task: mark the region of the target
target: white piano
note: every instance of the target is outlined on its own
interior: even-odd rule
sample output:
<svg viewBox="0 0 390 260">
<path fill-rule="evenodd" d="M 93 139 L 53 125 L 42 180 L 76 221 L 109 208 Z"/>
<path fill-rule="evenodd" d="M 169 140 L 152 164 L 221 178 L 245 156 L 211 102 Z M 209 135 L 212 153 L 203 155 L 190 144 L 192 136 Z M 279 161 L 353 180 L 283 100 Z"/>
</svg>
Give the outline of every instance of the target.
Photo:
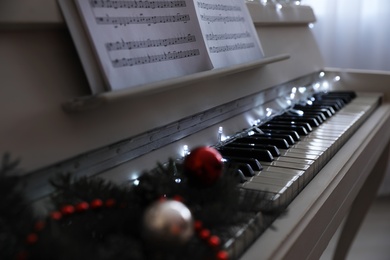
<svg viewBox="0 0 390 260">
<path fill-rule="evenodd" d="M 13 155 L 20 158 L 29 184 L 25 192 L 39 212 L 43 210 L 45 200 L 52 192 L 46 181 L 58 170 L 69 171 L 76 176 L 99 176 L 118 183 L 136 179 L 143 170 L 158 161 L 165 162 L 169 157 L 181 158 L 184 145 L 192 148 L 201 145 L 217 145 L 221 136 L 233 136 L 238 132 L 251 127 L 260 118 L 263 123 L 269 110 L 277 111 L 277 105 L 302 87 L 314 88 L 317 84 L 329 90 L 354 90 L 363 104 L 368 97 L 369 109 L 351 135 L 288 206 L 288 214 L 272 222 L 275 229 L 267 229 L 259 236 L 238 237 L 236 243 L 226 246 L 232 259 L 318 259 L 343 220 L 347 217 L 334 258 L 343 259 L 364 215 L 374 197 L 385 171 L 389 156 L 390 126 L 390 73 L 326 68 L 309 24 L 315 23 L 315 16 L 311 7 L 298 5 L 262 5 L 257 2 L 247 3 L 265 54 L 264 60 L 230 68 L 210 71 L 147 85 L 143 91 L 122 90 L 91 96 L 88 83 L 73 43 L 56 1 L 3 0 L 0 4 L 0 75 L 1 83 L 0 140 L 2 152 L 8 151 Z"/>
</svg>

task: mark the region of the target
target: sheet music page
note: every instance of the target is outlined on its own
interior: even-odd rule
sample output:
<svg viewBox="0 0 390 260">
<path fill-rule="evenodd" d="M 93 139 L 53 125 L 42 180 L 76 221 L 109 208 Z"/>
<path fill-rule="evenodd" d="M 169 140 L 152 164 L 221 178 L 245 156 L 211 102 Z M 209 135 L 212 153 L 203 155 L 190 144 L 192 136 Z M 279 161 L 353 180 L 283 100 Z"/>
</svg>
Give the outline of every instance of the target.
<svg viewBox="0 0 390 260">
<path fill-rule="evenodd" d="M 204 37 L 214 68 L 220 68 L 247 62 L 255 61 L 261 59 L 263 55 L 262 49 L 252 20 L 244 0 L 195 0 L 195 6 L 198 16 L 199 21 Z"/>
<path fill-rule="evenodd" d="M 179 0 L 175 1 L 142 1 L 120 0 L 116 1 L 104 0 L 75 0 L 90 37 L 105 75 L 108 86 L 112 90 L 127 88 L 169 78 L 177 77 L 211 69 L 212 67 L 204 42 L 192 1 Z"/>
</svg>

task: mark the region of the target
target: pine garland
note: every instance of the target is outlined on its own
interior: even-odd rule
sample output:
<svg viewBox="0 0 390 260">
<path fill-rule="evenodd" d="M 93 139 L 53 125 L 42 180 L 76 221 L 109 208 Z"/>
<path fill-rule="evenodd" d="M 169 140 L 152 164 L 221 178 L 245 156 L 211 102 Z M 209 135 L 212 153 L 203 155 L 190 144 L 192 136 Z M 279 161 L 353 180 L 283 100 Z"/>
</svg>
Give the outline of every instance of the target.
<svg viewBox="0 0 390 260">
<path fill-rule="evenodd" d="M 27 207 L 17 187 L 20 183 L 19 178 L 15 177 L 17 162 L 10 162 L 9 156 L 4 156 L 2 165 L 0 185 L 4 186 L 4 190 L 0 187 L 3 197 L 6 191 L 10 195 L 1 201 L 0 208 L 1 212 L 0 225 L 0 259 L 7 259 L 39 259 L 132 259 L 136 260 L 151 259 L 213 259 L 215 252 L 195 235 L 187 245 L 174 248 L 156 248 L 146 242 L 143 238 L 142 221 L 143 213 L 149 205 L 159 199 L 179 197 L 191 211 L 194 218 L 212 231 L 218 233 L 224 227 L 242 223 L 261 209 L 262 195 L 258 193 L 246 192 L 237 188 L 237 180 L 232 171 L 225 170 L 220 180 L 211 187 L 200 187 L 191 185 L 183 171 L 182 166 L 171 159 L 166 167 L 160 164 L 153 170 L 142 174 L 137 185 L 130 183 L 123 185 L 117 185 L 99 178 L 84 178 L 74 179 L 71 174 L 59 175 L 50 182 L 56 189 L 51 198 L 53 212 L 46 219 L 34 219 L 31 208 Z M 73 209 L 87 202 L 91 207 L 97 203 L 95 208 L 77 213 Z"/>
<path fill-rule="evenodd" d="M 32 210 L 26 201 L 22 194 L 22 190 L 23 186 L 20 177 L 20 169 L 17 168 L 19 161 L 15 160 L 12 161 L 9 154 L 4 154 L 1 164 L 0 173 L 0 239 L 0 259 L 13 259 L 15 252 L 21 249 L 23 245 L 22 238 L 25 237 L 26 232 L 33 222 L 32 216 L 33 216 Z"/>
</svg>

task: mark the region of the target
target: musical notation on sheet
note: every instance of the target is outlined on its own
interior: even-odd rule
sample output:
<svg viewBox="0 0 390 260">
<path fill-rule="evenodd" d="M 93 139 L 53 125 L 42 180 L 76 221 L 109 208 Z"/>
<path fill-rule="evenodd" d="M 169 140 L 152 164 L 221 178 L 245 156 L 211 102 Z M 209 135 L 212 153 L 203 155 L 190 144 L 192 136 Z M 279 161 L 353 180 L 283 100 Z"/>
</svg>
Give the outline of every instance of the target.
<svg viewBox="0 0 390 260">
<path fill-rule="evenodd" d="M 182 76 L 205 70 L 213 69 L 202 35 L 193 3 L 189 1 L 136 1 L 92 0 L 88 1 L 80 0 L 75 0 L 88 28 L 103 71 L 110 89 L 118 89 L 137 86 L 159 80 Z"/>
<path fill-rule="evenodd" d="M 218 11 L 216 10 L 223 11 L 237 11 L 241 12 L 242 10 L 241 6 L 235 5 L 230 5 L 215 3 L 207 3 L 198 1 L 197 4 L 198 8 L 207 10 L 211 10 Z"/>
<path fill-rule="evenodd" d="M 201 15 L 201 20 L 202 20 L 209 23 L 209 24 L 215 22 L 221 22 L 225 23 L 236 22 L 244 22 L 245 20 L 245 18 L 240 16 L 215 16 Z"/>
<path fill-rule="evenodd" d="M 247 38 L 251 37 L 251 34 L 248 32 L 244 32 L 246 33 L 229 33 L 215 34 L 213 33 L 209 34 L 205 34 L 206 41 L 207 40 L 229 40 L 234 39 L 234 40 L 243 38 Z"/>
<path fill-rule="evenodd" d="M 217 53 L 231 51 L 241 50 L 245 49 L 254 48 L 256 44 L 252 43 L 238 43 L 233 45 L 215 46 L 209 47 L 210 53 Z"/>
<path fill-rule="evenodd" d="M 190 20 L 190 16 L 186 14 L 182 15 L 178 14 L 177 15 L 163 16 L 145 16 L 141 15 L 133 17 L 96 17 L 96 21 L 98 24 L 107 25 L 113 25 L 117 26 L 120 25 L 124 26 L 132 24 L 145 24 L 149 25 L 161 23 L 187 22 Z"/>
<path fill-rule="evenodd" d="M 196 6 L 200 24 L 208 51 L 215 68 L 224 67 L 228 64 L 236 64 L 261 59 L 263 55 L 258 37 L 244 1 L 230 0 L 201 0 L 196 0 L 195 6 Z"/>
<path fill-rule="evenodd" d="M 97 0 L 93 0 L 89 2 L 93 8 L 112 8 L 116 9 L 121 8 L 144 8 L 148 9 L 165 8 L 169 8 L 186 7 L 186 1 L 125 1 Z"/>
<path fill-rule="evenodd" d="M 112 61 L 112 63 L 115 68 L 131 66 L 147 64 L 166 61 L 170 60 L 174 60 L 186 58 L 195 56 L 200 55 L 200 53 L 199 49 L 193 49 L 195 50 L 178 51 L 170 52 L 162 54 L 156 55 L 149 55 L 141 57 L 128 58 L 116 59 Z"/>
<path fill-rule="evenodd" d="M 251 19 L 244 1 L 231 0 L 159 1 L 111 0 L 69 0 L 75 2 L 97 57 L 98 62 L 110 90 L 139 86 L 147 83 L 186 75 L 215 68 L 225 67 L 262 58 L 261 48 Z"/>
<path fill-rule="evenodd" d="M 195 35 L 189 34 L 187 36 L 170 38 L 162 39 L 150 39 L 138 41 L 129 41 L 125 42 L 124 40 L 113 42 L 109 42 L 105 44 L 107 51 L 112 51 L 129 49 L 144 48 L 156 47 L 172 45 L 179 44 L 183 44 L 197 41 Z"/>
</svg>

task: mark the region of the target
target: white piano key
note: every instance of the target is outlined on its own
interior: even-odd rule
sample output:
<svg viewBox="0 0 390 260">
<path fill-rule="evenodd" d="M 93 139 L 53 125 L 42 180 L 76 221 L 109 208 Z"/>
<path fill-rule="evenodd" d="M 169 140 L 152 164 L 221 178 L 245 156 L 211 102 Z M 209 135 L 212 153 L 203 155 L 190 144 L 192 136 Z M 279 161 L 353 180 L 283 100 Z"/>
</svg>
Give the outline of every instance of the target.
<svg viewBox="0 0 390 260">
<path fill-rule="evenodd" d="M 260 182 L 265 178 L 273 182 L 275 181 L 277 182 L 284 183 L 288 184 L 291 189 L 292 193 L 292 196 L 295 197 L 299 192 L 303 183 L 300 183 L 299 180 L 300 176 L 294 175 L 290 175 L 282 173 L 274 172 L 269 172 L 262 171 L 255 175 L 257 176 L 251 178 L 255 178 L 257 179 L 253 181 L 257 181 Z"/>
<path fill-rule="evenodd" d="M 288 203 L 292 198 L 287 196 L 286 192 L 289 188 L 285 186 L 280 186 L 272 184 L 268 184 L 256 182 L 246 182 L 244 183 L 239 185 L 241 188 L 258 191 L 264 192 L 265 195 L 269 198 L 270 206 L 273 207 L 278 207 L 281 205 L 287 205 Z"/>
<path fill-rule="evenodd" d="M 260 234 L 265 227 L 263 226 L 264 224 L 263 216 L 260 211 L 251 218 L 249 220 L 246 224 L 239 226 L 235 226 L 235 235 L 223 244 L 222 249 L 228 252 L 230 259 L 237 259 L 242 251 L 244 251 L 249 244 Z"/>
<path fill-rule="evenodd" d="M 293 197 L 297 195 L 298 189 L 298 183 L 294 183 L 294 179 L 288 178 L 271 178 L 268 176 L 262 175 L 260 174 L 255 176 L 248 179 L 247 182 L 252 182 L 266 184 L 275 185 L 280 187 L 284 187 L 285 189 L 283 192 L 285 193 L 287 197 Z"/>
<path fill-rule="evenodd" d="M 293 169 L 283 168 L 271 166 L 265 166 L 263 170 L 258 172 L 257 171 L 257 175 L 264 174 L 266 175 L 269 174 L 271 175 L 275 173 L 280 174 L 282 174 L 288 176 L 292 179 L 293 179 L 296 177 L 297 177 L 298 185 L 300 189 L 304 187 L 306 180 L 305 181 L 306 176 L 304 171 Z"/>
</svg>

